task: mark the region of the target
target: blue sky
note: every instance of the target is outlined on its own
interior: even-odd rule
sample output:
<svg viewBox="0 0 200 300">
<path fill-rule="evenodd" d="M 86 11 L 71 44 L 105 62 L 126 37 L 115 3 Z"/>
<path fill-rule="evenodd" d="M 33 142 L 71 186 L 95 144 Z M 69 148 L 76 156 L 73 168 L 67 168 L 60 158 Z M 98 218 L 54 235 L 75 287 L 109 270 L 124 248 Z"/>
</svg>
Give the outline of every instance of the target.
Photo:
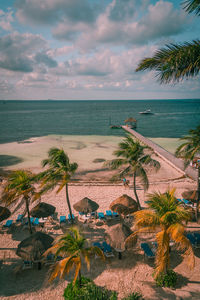
<svg viewBox="0 0 200 300">
<path fill-rule="evenodd" d="M 174 0 L 59 0 L 8 0 L 0 2 L 0 99 L 62 99 L 70 100 L 83 99 L 161 99 L 200 98 L 200 77 L 182 81 L 177 84 L 161 85 L 156 81 L 154 72 L 135 72 L 136 67 L 142 58 L 151 56 L 158 49 L 168 43 L 179 43 L 199 38 L 200 26 L 200 18 L 194 15 L 189 15 L 181 8 L 181 1 Z"/>
</svg>

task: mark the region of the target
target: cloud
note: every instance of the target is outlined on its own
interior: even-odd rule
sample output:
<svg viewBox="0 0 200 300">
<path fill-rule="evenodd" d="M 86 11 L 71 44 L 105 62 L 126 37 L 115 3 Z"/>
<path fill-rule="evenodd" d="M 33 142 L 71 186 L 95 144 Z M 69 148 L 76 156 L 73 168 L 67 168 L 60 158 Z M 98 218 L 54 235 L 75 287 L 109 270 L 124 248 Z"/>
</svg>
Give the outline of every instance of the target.
<svg viewBox="0 0 200 300">
<path fill-rule="evenodd" d="M 17 0 L 15 5 L 17 10 L 16 14 L 19 20 L 19 21 L 37 24 L 38 22 L 41 24 L 53 24 L 65 18 L 71 22 L 83 22 L 90 23 L 94 21 L 95 17 L 95 10 L 90 3 L 90 1 L 84 0 L 25 0 Z"/>
<path fill-rule="evenodd" d="M 14 21 L 13 16 L 13 12 L 10 10 L 9 10 L 6 12 L 2 10 L 0 10 L 0 28 L 4 30 L 5 31 L 12 31 L 13 28 L 12 27 L 11 23 Z"/>
<path fill-rule="evenodd" d="M 50 68 L 57 66 L 57 62 L 53 59 L 45 52 L 45 48 L 47 51 L 47 43 L 40 35 L 26 34 L 20 34 L 16 32 L 15 33 L 4 36 L 0 38 L 0 67 L 8 70 L 22 72 L 32 72 L 34 68 L 44 65 Z"/>
</svg>

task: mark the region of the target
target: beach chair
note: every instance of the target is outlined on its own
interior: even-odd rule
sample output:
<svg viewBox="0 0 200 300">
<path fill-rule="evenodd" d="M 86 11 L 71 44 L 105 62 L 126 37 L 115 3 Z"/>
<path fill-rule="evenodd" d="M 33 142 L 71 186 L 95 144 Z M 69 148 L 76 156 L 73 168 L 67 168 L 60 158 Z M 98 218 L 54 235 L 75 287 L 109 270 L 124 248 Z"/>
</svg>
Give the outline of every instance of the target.
<svg viewBox="0 0 200 300">
<path fill-rule="evenodd" d="M 71 215 L 69 213 L 68 216 L 68 222 L 71 222 Z M 75 220 L 75 218 L 74 214 L 72 214 L 72 219 Z"/>
<path fill-rule="evenodd" d="M 105 219 L 105 216 L 103 212 L 98 212 L 98 216 L 99 220 L 101 220 Z"/>
<path fill-rule="evenodd" d="M 60 216 L 60 226 L 62 223 L 66 223 L 66 216 Z"/>
<path fill-rule="evenodd" d="M 39 218 L 35 218 L 33 222 L 33 225 L 36 226 L 40 225 L 39 220 Z"/>
<path fill-rule="evenodd" d="M 103 248 L 104 255 L 107 257 L 114 257 L 114 254 L 113 254 L 111 246 L 104 241 L 102 244 Z"/>
<path fill-rule="evenodd" d="M 106 210 L 106 217 L 111 218 L 113 215 L 111 211 L 112 210 Z"/>
<path fill-rule="evenodd" d="M 30 269 L 34 266 L 33 265 L 32 261 L 23 261 L 23 265 L 22 269 L 24 270 L 25 269 Z"/>
<path fill-rule="evenodd" d="M 16 222 L 22 222 L 23 218 L 23 215 L 21 214 L 19 214 L 16 220 Z"/>
<path fill-rule="evenodd" d="M 104 249 L 103 245 L 99 242 L 95 242 L 94 241 L 93 246 L 100 248 L 102 251 Z"/>
<path fill-rule="evenodd" d="M 190 242 L 193 247 L 196 247 L 196 241 L 195 236 L 191 233 L 187 233 L 186 236 L 187 238 Z"/>
<path fill-rule="evenodd" d="M 5 224 L 2 226 L 5 228 L 10 228 L 12 226 L 13 222 L 13 220 L 7 220 Z"/>
<path fill-rule="evenodd" d="M 112 212 L 113 218 L 119 218 L 119 214 L 116 212 Z"/>
<path fill-rule="evenodd" d="M 154 254 L 148 243 L 141 243 L 141 247 L 144 252 L 144 256 L 150 258 L 154 258 L 155 256 L 155 252 Z"/>
<path fill-rule="evenodd" d="M 200 248 L 200 233 L 199 232 L 195 232 L 193 233 L 196 243 L 196 248 Z"/>
<path fill-rule="evenodd" d="M 182 199 L 183 203 L 187 206 L 193 207 L 193 203 L 191 201 L 184 199 Z"/>
<path fill-rule="evenodd" d="M 55 258 L 54 254 L 50 253 L 46 256 L 46 257 L 44 261 L 43 261 L 45 265 L 51 265 L 55 263 Z"/>
</svg>

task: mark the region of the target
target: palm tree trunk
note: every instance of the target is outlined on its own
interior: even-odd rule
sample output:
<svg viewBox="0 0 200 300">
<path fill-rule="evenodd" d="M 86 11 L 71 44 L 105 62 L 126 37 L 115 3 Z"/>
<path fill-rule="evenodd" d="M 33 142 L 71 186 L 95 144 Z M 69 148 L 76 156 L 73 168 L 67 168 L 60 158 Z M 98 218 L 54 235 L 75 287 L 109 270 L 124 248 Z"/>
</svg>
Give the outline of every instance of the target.
<svg viewBox="0 0 200 300">
<path fill-rule="evenodd" d="M 133 177 L 133 187 L 135 196 L 138 206 L 139 210 L 141 210 L 141 206 L 139 200 L 136 190 L 136 172 L 134 172 Z"/>
<path fill-rule="evenodd" d="M 199 218 L 198 214 L 199 216 L 199 211 L 197 210 L 199 210 L 200 194 L 200 164 L 199 162 L 198 171 L 198 175 L 197 190 L 197 201 L 196 205 L 195 216 L 197 223 L 199 222 Z"/>
<path fill-rule="evenodd" d="M 81 280 L 81 271 L 79 269 L 79 286 L 80 288 L 82 283 Z"/>
<path fill-rule="evenodd" d="M 32 228 L 30 218 L 29 205 L 28 198 L 25 198 L 26 206 L 27 213 L 28 217 L 28 221 L 30 234 L 34 233 L 32 232 Z"/>
<path fill-rule="evenodd" d="M 68 190 L 68 184 L 66 184 L 66 198 L 68 206 L 69 212 L 71 219 L 72 225 L 74 222 L 74 220 L 73 220 L 71 207 L 69 199 Z"/>
</svg>

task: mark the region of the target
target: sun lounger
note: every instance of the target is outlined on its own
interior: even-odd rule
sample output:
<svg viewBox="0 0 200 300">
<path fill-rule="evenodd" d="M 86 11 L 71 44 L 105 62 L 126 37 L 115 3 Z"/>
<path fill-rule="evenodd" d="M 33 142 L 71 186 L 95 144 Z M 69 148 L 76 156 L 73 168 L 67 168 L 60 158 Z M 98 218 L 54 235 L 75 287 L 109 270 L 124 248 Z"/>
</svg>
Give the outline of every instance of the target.
<svg viewBox="0 0 200 300">
<path fill-rule="evenodd" d="M 13 222 L 13 220 L 7 220 L 5 224 L 4 223 L 3 227 L 8 228 L 10 228 L 12 226 Z"/>
<path fill-rule="evenodd" d="M 25 269 L 31 269 L 33 267 L 33 263 L 30 261 L 23 261 L 23 265 L 22 269 L 24 270 Z"/>
<path fill-rule="evenodd" d="M 100 220 L 105 219 L 105 216 L 103 212 L 99 212 L 98 215 L 98 217 Z"/>
<path fill-rule="evenodd" d="M 71 215 L 69 213 L 68 216 L 68 221 L 71 222 Z M 74 214 L 72 214 L 72 219 L 75 220 L 75 218 Z"/>
<path fill-rule="evenodd" d="M 113 215 L 111 210 L 106 210 L 106 217 L 112 217 Z"/>
<path fill-rule="evenodd" d="M 23 218 L 23 215 L 21 214 L 19 214 L 16 220 L 16 222 L 22 222 Z"/>
<path fill-rule="evenodd" d="M 114 218 L 118 218 L 119 216 L 120 215 L 116 212 L 112 212 L 112 214 Z"/>
<path fill-rule="evenodd" d="M 60 216 L 60 225 L 62 223 L 66 223 L 66 216 Z"/>
<path fill-rule="evenodd" d="M 98 247 L 102 250 L 104 249 L 103 245 L 99 242 L 95 242 L 94 241 L 93 246 Z"/>
<path fill-rule="evenodd" d="M 141 243 L 141 247 L 144 252 L 144 255 L 149 258 L 154 258 L 155 256 L 155 255 L 152 250 L 148 244 L 149 243 Z"/>
<path fill-rule="evenodd" d="M 193 247 L 196 247 L 196 241 L 195 236 L 191 233 L 187 233 L 186 236 L 188 240 L 189 240 Z"/>
<path fill-rule="evenodd" d="M 112 251 L 111 246 L 105 242 L 102 243 L 104 255 L 107 257 L 114 257 L 114 255 Z"/>
<path fill-rule="evenodd" d="M 195 238 L 196 242 L 196 248 L 200 248 L 200 233 L 196 232 L 193 233 L 193 234 Z"/>
<path fill-rule="evenodd" d="M 33 225 L 36 226 L 40 225 L 39 220 L 39 218 L 35 218 L 33 222 Z"/>
<path fill-rule="evenodd" d="M 182 199 L 183 203 L 187 206 L 193 206 L 193 203 L 191 201 L 184 199 Z"/>
</svg>

